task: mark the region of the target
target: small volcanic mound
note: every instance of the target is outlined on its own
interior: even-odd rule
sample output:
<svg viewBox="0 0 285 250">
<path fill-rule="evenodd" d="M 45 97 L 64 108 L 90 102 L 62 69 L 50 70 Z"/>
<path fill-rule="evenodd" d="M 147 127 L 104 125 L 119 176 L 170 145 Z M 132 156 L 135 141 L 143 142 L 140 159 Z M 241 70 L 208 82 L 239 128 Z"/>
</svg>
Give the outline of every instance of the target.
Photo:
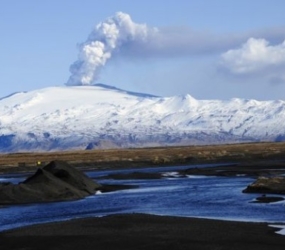
<svg viewBox="0 0 285 250">
<path fill-rule="evenodd" d="M 58 161 L 53 161 L 44 167 L 37 170 L 35 174 L 28 178 L 23 182 L 16 185 L 12 184 L 2 184 L 0 187 L 0 202 L 2 205 L 7 204 L 15 204 L 32 203 L 45 202 L 60 201 L 80 199 L 93 194 L 102 186 L 95 182 L 83 173 L 64 162 Z"/>
<path fill-rule="evenodd" d="M 107 192 L 131 188 L 134 186 L 126 185 L 102 185 L 94 181 L 82 172 L 66 163 L 61 161 L 53 161 L 44 167 L 37 170 L 36 173 L 29 177 L 23 182 L 18 184 L 4 183 L 0 183 L 0 205 L 7 205 L 33 203 L 49 202 L 73 200 L 81 199 L 96 193 L 96 191 Z"/>
</svg>

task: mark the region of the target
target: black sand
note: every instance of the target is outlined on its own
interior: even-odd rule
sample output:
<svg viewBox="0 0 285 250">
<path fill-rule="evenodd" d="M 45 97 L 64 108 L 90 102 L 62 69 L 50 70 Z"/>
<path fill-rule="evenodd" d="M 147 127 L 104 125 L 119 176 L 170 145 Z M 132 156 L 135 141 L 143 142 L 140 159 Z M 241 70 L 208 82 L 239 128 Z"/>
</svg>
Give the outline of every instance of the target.
<svg viewBox="0 0 285 250">
<path fill-rule="evenodd" d="M 265 223 L 256 223 L 234 222 L 202 219 L 160 216 L 137 214 L 131 214 L 127 215 L 116 215 L 99 218 L 94 218 L 82 219 L 46 224 L 32 226 L 5 232 L 0 234 L 0 250 L 7 250 L 19 249 L 26 250 L 68 250 L 99 250 L 104 249 L 113 250 L 138 250 L 142 249 L 153 250 L 162 250 L 209 249 L 214 250 L 219 249 L 232 250 L 230 249 L 247 250 L 284 249 L 285 245 L 285 236 L 279 235 L 274 232 L 275 229 L 270 227 Z"/>
</svg>

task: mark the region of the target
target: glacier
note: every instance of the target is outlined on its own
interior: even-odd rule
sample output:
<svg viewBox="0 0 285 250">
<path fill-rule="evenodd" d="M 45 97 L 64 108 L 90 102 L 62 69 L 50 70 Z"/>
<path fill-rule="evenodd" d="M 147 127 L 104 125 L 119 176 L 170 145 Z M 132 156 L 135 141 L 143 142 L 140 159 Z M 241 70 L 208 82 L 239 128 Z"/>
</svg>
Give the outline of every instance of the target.
<svg viewBox="0 0 285 250">
<path fill-rule="evenodd" d="M 127 91 L 103 84 L 96 84 L 91 86 L 72 86 L 52 87 L 26 92 L 15 93 L 9 96 L 0 99 L 0 152 L 4 153 L 13 152 L 23 152 L 94 149 L 99 148 L 120 148 L 186 145 L 194 145 L 232 143 L 260 141 L 285 141 L 285 101 L 281 100 L 263 101 L 240 99 L 236 98 L 228 100 L 197 100 L 188 94 L 180 96 L 163 97 Z"/>
</svg>

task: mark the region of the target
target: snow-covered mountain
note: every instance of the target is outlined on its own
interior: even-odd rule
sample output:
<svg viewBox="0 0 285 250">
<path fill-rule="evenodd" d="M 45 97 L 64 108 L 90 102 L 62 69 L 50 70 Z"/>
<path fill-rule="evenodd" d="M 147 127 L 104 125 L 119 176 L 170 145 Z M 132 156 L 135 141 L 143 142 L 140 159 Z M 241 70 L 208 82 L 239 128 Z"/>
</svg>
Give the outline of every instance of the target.
<svg viewBox="0 0 285 250">
<path fill-rule="evenodd" d="M 197 100 L 189 95 L 168 97 L 161 97 L 125 91 L 101 84 L 91 86 L 53 87 L 22 93 L 16 93 L 7 97 L 0 99 L 0 152 L 38 151 L 122 147 L 132 147 L 176 145 L 209 144 L 250 141 L 272 141 L 285 140 L 285 101 L 264 101 L 233 99 L 227 101 L 215 100 Z"/>
</svg>

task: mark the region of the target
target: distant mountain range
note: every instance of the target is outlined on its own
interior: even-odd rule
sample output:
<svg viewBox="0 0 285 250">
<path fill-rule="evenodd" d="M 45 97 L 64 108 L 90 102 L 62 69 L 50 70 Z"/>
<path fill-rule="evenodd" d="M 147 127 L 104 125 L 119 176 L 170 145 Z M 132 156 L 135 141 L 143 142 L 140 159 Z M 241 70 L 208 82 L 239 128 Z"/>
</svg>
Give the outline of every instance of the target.
<svg viewBox="0 0 285 250">
<path fill-rule="evenodd" d="M 0 152 L 41 151 L 125 147 L 147 147 L 156 146 L 233 143 L 251 141 L 285 141 L 285 101 L 280 100 L 272 101 L 262 101 L 238 99 L 233 99 L 225 101 L 219 100 L 196 100 L 190 95 L 167 97 L 160 97 L 146 94 L 131 92 L 102 84 L 90 86 L 53 87 L 27 92 L 16 93 L 0 99 Z"/>
</svg>

